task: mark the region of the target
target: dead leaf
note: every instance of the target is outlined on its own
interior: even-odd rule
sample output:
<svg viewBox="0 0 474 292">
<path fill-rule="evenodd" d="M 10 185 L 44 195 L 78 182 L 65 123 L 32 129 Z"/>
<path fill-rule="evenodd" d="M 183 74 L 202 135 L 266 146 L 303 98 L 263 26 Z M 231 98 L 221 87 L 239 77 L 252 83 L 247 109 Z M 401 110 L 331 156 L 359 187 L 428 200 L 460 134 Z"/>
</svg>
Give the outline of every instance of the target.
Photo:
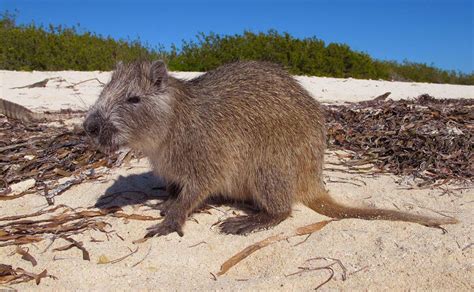
<svg viewBox="0 0 474 292">
<path fill-rule="evenodd" d="M 318 222 L 316 223 L 301 227 L 297 228 L 296 233 L 296 235 L 306 235 L 320 230 L 329 223 L 336 220 L 326 220 L 324 221 Z"/>
<path fill-rule="evenodd" d="M 29 253 L 27 248 L 24 249 L 19 246 L 17 246 L 16 249 L 16 253 L 20 254 L 22 259 L 28 261 L 32 264 L 33 267 L 37 265 L 37 262 L 35 258 Z"/>
<path fill-rule="evenodd" d="M 101 255 L 98 260 L 97 264 L 106 264 L 110 263 L 110 261 L 107 256 L 103 255 Z"/>
<path fill-rule="evenodd" d="M 53 249 L 53 251 L 64 251 L 69 249 L 73 247 L 75 247 L 81 250 L 83 255 L 83 260 L 87 260 L 90 261 L 90 256 L 88 251 L 83 247 L 83 243 L 82 242 L 78 242 L 75 240 L 69 237 L 61 237 L 64 239 L 70 242 L 72 244 Z"/>
<path fill-rule="evenodd" d="M 247 257 L 256 251 L 264 247 L 279 241 L 287 239 L 288 237 L 281 234 L 279 235 L 275 235 L 258 242 L 247 247 L 230 258 L 225 262 L 221 266 L 220 271 L 216 274 L 219 276 L 225 274 L 228 270 Z"/>
<path fill-rule="evenodd" d="M 44 270 L 39 274 L 35 276 L 35 279 L 36 285 L 39 285 L 42 278 L 48 277 L 47 276 L 47 271 L 46 269 Z"/>
</svg>

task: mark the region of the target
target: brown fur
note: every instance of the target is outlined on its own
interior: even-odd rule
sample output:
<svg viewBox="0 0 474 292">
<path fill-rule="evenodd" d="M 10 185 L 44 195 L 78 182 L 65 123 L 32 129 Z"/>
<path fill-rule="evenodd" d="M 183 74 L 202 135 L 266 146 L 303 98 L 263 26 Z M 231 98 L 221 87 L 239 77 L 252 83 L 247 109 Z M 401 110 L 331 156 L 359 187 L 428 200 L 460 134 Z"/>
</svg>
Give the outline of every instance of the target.
<svg viewBox="0 0 474 292">
<path fill-rule="evenodd" d="M 164 221 L 150 229 L 147 236 L 164 235 L 175 231 L 182 235 L 182 228 L 188 215 L 208 197 L 218 194 L 234 200 L 251 201 L 259 210 L 258 214 L 230 218 L 221 224 L 222 231 L 228 233 L 243 234 L 278 224 L 290 215 L 293 204 L 300 202 L 329 217 L 398 220 L 414 222 L 430 226 L 455 223 L 455 219 L 437 219 L 388 210 L 346 207 L 332 200 L 325 189 L 322 180 L 323 161 L 326 138 L 323 112 L 319 103 L 284 70 L 278 66 L 270 63 L 249 61 L 227 64 L 190 81 L 181 81 L 169 76 L 164 63 L 143 61 L 127 65 L 119 64 L 84 123 L 85 128 L 104 150 L 112 150 L 126 144 L 143 152 L 149 159 L 156 173 L 168 182 L 172 197 L 163 209 L 166 214 Z"/>
</svg>

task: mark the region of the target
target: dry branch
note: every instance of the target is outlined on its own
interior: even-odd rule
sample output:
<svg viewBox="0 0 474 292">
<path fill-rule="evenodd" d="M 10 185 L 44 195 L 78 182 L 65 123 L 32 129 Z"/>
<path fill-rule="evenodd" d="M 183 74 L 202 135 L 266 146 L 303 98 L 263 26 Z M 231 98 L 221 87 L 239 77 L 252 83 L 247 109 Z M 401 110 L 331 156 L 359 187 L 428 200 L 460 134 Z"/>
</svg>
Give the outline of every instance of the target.
<svg viewBox="0 0 474 292">
<path fill-rule="evenodd" d="M 253 244 L 247 247 L 230 258 L 222 264 L 220 270 L 217 274 L 218 277 L 224 274 L 231 268 L 250 255 L 256 251 L 269 245 L 297 236 L 305 235 L 313 233 L 320 230 L 329 223 L 335 220 L 326 220 L 319 222 L 301 227 L 295 230 L 294 234 L 288 235 L 280 234 L 269 237 L 263 240 Z"/>
<path fill-rule="evenodd" d="M 103 86 L 106 84 L 104 83 L 97 78 L 92 78 L 90 79 L 85 80 L 69 85 L 65 87 L 68 88 L 73 88 L 78 85 L 84 83 L 91 81 L 95 81 L 94 80 L 98 82 L 101 86 Z"/>
</svg>

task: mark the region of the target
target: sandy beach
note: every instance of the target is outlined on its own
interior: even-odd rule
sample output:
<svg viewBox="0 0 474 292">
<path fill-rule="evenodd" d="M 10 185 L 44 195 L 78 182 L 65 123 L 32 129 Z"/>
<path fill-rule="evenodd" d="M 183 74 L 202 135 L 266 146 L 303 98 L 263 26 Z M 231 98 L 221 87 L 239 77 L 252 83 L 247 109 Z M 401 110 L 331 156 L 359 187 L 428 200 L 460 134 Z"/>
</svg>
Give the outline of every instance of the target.
<svg viewBox="0 0 474 292">
<path fill-rule="evenodd" d="M 101 90 L 101 82 L 106 83 L 110 77 L 110 72 L 101 72 L 97 71 L 87 72 L 71 71 L 43 72 L 35 71 L 31 72 L 11 71 L 0 70 L 1 98 L 16 102 L 36 111 L 57 110 L 62 108 L 81 109 L 86 109 L 93 104 Z M 374 98 L 387 92 L 391 92 L 390 98 L 396 100 L 416 97 L 422 94 L 428 94 L 437 98 L 474 98 L 474 86 L 407 82 L 395 82 L 380 80 L 343 79 L 339 78 L 321 77 L 294 76 L 317 100 L 326 103 L 333 103 L 356 102 Z M 183 79 L 191 79 L 203 73 L 196 72 L 172 72 L 172 76 Z M 47 79 L 51 78 L 46 88 L 17 88 Z"/>
<path fill-rule="evenodd" d="M 34 267 L 15 253 L 15 246 L 0 247 L 0 263 L 38 273 L 46 269 L 58 279 L 45 278 L 38 286 L 32 281 L 7 287 L 0 285 L 0 289 L 37 290 L 57 291 L 64 290 L 198 290 L 312 290 L 330 277 L 330 269 L 309 270 L 333 263 L 334 278 L 321 287 L 322 291 L 335 290 L 357 291 L 366 290 L 397 290 L 473 291 L 474 287 L 474 254 L 473 237 L 474 189 L 451 184 L 436 188 L 417 189 L 404 183 L 402 177 L 391 175 L 376 175 L 350 174 L 340 170 L 325 171 L 325 182 L 332 195 L 343 202 L 360 206 L 376 206 L 432 216 L 455 216 L 461 224 L 445 226 L 447 232 L 410 223 L 350 219 L 332 222 L 309 236 L 296 236 L 270 245 L 257 251 L 233 267 L 222 276 L 216 276 L 225 261 L 248 246 L 273 235 L 293 234 L 297 228 L 329 219 L 301 205 L 294 206 L 292 216 L 274 228 L 245 236 L 222 235 L 213 224 L 224 218 L 243 213 L 234 205 L 216 206 L 203 213 L 194 214 L 185 225 L 183 238 L 174 233 L 165 237 L 153 238 L 142 243 L 132 243 L 144 236 L 146 228 L 157 222 L 106 217 L 108 234 L 98 231 L 88 231 L 74 236 L 90 254 L 90 260 L 83 260 L 81 251 L 75 247 L 61 252 L 53 249 L 69 244 L 64 239 L 48 240 L 26 245 L 39 264 Z M 56 110 L 69 108 L 86 110 L 96 99 L 104 84 L 110 77 L 110 72 L 30 72 L 0 71 L 0 97 L 18 103 L 36 111 Z M 130 165 L 113 169 L 101 181 L 90 181 L 74 186 L 56 198 L 55 205 L 63 204 L 73 208 L 89 208 L 119 192 L 115 201 L 108 202 L 109 206 L 119 205 L 125 212 L 159 217 L 159 212 L 152 208 L 165 193 L 157 188 L 162 185 L 160 179 L 152 175 L 150 166 L 145 159 L 131 161 Z M 367 100 L 388 92 L 392 99 L 412 98 L 425 93 L 437 98 L 474 98 L 474 86 L 310 77 L 297 75 L 297 80 L 318 100 L 324 103 L 340 103 Z M 48 206 L 41 192 L 6 201 L 0 201 L 0 217 L 33 213 Z M 41 81 L 47 78 L 52 78 L 44 88 L 15 88 Z M 185 79 L 194 77 L 201 73 L 175 72 L 174 76 Z M 326 162 L 336 161 L 336 152 L 327 151 Z M 101 264 L 104 258 L 112 260 L 129 255 L 119 262 Z M 13 187 L 19 191 L 27 182 Z"/>
</svg>

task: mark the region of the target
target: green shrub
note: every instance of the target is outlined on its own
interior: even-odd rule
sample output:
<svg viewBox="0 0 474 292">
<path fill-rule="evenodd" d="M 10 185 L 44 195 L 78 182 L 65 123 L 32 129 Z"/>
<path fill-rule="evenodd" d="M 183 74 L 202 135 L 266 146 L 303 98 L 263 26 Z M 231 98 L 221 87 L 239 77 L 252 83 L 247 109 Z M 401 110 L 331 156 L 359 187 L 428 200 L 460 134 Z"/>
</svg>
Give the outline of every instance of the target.
<svg viewBox="0 0 474 292">
<path fill-rule="evenodd" d="M 129 61 L 139 58 L 157 59 L 161 58 L 166 60 L 171 70 L 184 71 L 207 71 L 225 63 L 240 60 L 264 60 L 283 64 L 292 74 L 349 78 L 379 79 L 441 83 L 474 84 L 474 73 L 468 74 L 440 69 L 433 66 L 405 61 L 403 63 L 375 60 L 365 53 L 352 50 L 347 44 L 330 43 L 326 45 L 323 41 L 313 37 L 301 39 L 295 38 L 288 34 L 271 30 L 265 33 L 255 33 L 247 31 L 237 35 L 198 34 L 195 40 L 184 41 L 179 49 L 174 44 L 168 52 L 161 47 L 152 47 L 145 45 L 139 40 L 118 40 L 88 32 L 81 32 L 75 27 L 45 27 L 32 24 L 26 25 L 16 25 L 14 15 L 5 12 L 0 17 L 0 69 L 13 70 L 42 70 L 46 71 L 65 70 L 79 70 L 84 71 L 99 70 L 104 71 L 113 69 L 114 65 L 118 60 Z"/>
</svg>

